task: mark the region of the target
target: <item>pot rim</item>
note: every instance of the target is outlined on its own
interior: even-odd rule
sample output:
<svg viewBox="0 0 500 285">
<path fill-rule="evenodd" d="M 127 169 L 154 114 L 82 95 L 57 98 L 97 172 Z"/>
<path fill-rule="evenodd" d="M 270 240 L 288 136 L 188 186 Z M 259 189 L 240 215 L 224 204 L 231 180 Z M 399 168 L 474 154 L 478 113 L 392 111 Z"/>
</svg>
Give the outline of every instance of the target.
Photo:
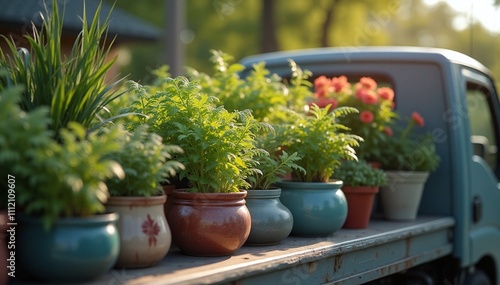
<svg viewBox="0 0 500 285">
<path fill-rule="evenodd" d="M 374 193 L 378 193 L 380 188 L 379 186 L 351 186 L 347 185 L 342 187 L 343 192 L 347 194 L 350 193 L 364 193 L 369 194 Z"/>
<path fill-rule="evenodd" d="M 162 195 L 144 197 L 146 196 L 110 196 L 105 204 L 107 206 L 131 206 L 129 205 L 138 206 L 148 206 L 161 205 L 165 203 L 168 195 L 162 194 Z"/>
<path fill-rule="evenodd" d="M 71 226 L 75 225 L 79 226 L 105 224 L 114 223 L 118 221 L 119 217 L 119 213 L 109 212 L 104 213 L 98 213 L 93 215 L 81 217 L 58 217 L 54 222 L 51 227 L 51 228 L 59 226 Z M 44 221 L 42 216 L 34 216 L 26 214 L 19 214 L 19 222 L 25 224 L 34 224 L 43 226 Z"/>
<path fill-rule="evenodd" d="M 333 179 L 326 182 L 300 182 L 292 180 L 283 180 L 276 182 L 277 186 L 283 189 L 285 188 L 288 190 L 308 190 L 313 189 L 317 190 L 326 189 L 333 189 L 331 188 L 340 189 L 343 185 L 343 180 Z"/>
</svg>

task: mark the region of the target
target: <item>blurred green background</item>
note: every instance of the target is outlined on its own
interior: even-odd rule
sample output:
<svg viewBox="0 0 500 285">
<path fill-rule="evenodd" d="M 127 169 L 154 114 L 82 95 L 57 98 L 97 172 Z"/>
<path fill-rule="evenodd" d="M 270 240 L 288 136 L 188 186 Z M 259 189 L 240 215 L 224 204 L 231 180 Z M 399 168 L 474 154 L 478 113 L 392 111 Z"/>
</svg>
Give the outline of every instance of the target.
<svg viewBox="0 0 500 285">
<path fill-rule="evenodd" d="M 495 78 L 500 78 L 500 55 L 499 32 L 492 32 L 467 14 L 457 12 L 444 2 L 438 1 L 431 5 L 419 0 L 311 0 L 185 0 L 185 26 L 181 37 L 185 50 L 185 65 L 204 72 L 210 72 L 212 66 L 209 62 L 210 49 L 221 50 L 234 56 L 236 62 L 243 57 L 261 52 L 331 46 L 364 46 L 401 45 L 449 48 L 472 56 L 491 69 Z M 147 81 L 149 77 L 149 71 L 166 63 L 166 44 L 177 39 L 167 37 L 166 31 L 158 42 L 151 44 L 129 45 L 121 48 L 118 62 L 122 75 L 129 75 L 129 79 Z M 164 31 L 171 20 L 167 18 L 166 7 L 167 0 L 145 0 L 139 1 L 117 0 L 115 5 L 149 22 Z M 496 0 L 482 0 L 475 3 L 487 1 L 493 11 L 499 8 Z M 472 12 L 474 1 L 461 0 L 462 4 L 469 5 Z M 112 4 L 115 0 L 106 0 Z"/>
</svg>

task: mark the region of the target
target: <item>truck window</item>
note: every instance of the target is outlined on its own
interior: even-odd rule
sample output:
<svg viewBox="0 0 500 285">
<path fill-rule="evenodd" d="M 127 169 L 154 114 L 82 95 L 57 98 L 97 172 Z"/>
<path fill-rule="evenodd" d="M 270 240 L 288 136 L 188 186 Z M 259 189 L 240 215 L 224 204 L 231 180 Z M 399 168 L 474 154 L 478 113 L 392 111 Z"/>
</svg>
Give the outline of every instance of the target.
<svg viewBox="0 0 500 285">
<path fill-rule="evenodd" d="M 474 150 L 474 154 L 483 157 L 493 170 L 498 176 L 498 156 L 497 152 L 498 146 L 498 140 L 499 134 L 497 133 L 498 127 L 494 119 L 493 110 L 491 104 L 491 100 L 488 99 L 490 95 L 487 89 L 475 84 L 467 84 L 467 103 L 471 134 L 471 141 L 473 144 Z"/>
</svg>

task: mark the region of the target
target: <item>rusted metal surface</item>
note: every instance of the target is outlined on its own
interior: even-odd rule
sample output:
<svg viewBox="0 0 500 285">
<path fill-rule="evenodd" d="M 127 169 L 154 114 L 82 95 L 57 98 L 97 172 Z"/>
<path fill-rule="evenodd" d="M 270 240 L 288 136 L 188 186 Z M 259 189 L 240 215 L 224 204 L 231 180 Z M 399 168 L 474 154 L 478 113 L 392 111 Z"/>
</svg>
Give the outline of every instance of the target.
<svg viewBox="0 0 500 285">
<path fill-rule="evenodd" d="M 449 238 L 449 230 L 454 226 L 454 219 L 446 217 L 421 217 L 411 222 L 372 221 L 367 229 L 355 230 L 340 230 L 330 237 L 310 238 L 290 237 L 278 245 L 272 246 L 244 246 L 235 255 L 228 257 L 198 257 L 186 256 L 173 249 L 158 265 L 149 268 L 130 270 L 115 270 L 88 285 L 98 285 L 127 284 L 131 285 L 180 284 L 312 284 L 359 284 L 401 271 L 419 264 L 448 255 L 453 251 Z M 31 284 L 17 282 L 13 284 Z"/>
</svg>

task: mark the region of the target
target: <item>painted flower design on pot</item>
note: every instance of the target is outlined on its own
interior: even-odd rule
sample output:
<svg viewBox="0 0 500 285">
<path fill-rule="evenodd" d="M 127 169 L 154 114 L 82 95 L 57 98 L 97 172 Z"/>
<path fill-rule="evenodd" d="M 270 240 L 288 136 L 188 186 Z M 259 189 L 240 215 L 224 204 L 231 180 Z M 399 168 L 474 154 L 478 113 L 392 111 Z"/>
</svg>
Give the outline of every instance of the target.
<svg viewBox="0 0 500 285">
<path fill-rule="evenodd" d="M 148 245 L 151 246 L 156 246 L 157 238 L 158 235 L 160 231 L 160 227 L 157 222 L 155 222 L 151 217 L 149 213 L 146 220 L 142 223 L 142 232 L 148 236 Z"/>
</svg>

